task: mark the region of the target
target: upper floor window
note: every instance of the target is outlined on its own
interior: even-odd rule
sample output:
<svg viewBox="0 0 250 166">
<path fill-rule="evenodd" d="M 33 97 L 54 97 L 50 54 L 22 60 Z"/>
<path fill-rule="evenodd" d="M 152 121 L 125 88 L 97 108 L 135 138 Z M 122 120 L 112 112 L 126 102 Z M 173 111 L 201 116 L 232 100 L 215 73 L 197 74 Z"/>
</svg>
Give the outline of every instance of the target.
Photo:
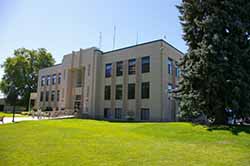
<svg viewBox="0 0 250 166">
<path fill-rule="evenodd" d="M 57 101 L 61 100 L 60 99 L 60 90 L 57 90 Z"/>
<path fill-rule="evenodd" d="M 52 85 L 56 84 L 56 74 L 53 74 L 52 79 Z"/>
<path fill-rule="evenodd" d="M 170 76 L 173 72 L 173 60 L 170 58 L 169 57 L 167 63 L 168 61 L 168 74 L 170 74 Z"/>
<path fill-rule="evenodd" d="M 46 91 L 45 101 L 48 101 L 49 99 L 49 91 Z"/>
<path fill-rule="evenodd" d="M 177 78 L 179 77 L 180 73 L 180 72 L 177 62 L 176 63 L 175 67 L 176 65 L 175 69 L 175 73 Z"/>
<path fill-rule="evenodd" d="M 47 76 L 46 85 L 50 85 L 50 75 Z"/>
<path fill-rule="evenodd" d="M 124 62 L 120 61 L 116 63 L 116 76 L 122 76 L 123 74 L 123 63 Z"/>
<path fill-rule="evenodd" d="M 136 59 L 130 59 L 128 62 L 128 74 L 131 75 L 136 73 Z"/>
<path fill-rule="evenodd" d="M 45 84 L 45 76 L 42 76 L 41 79 L 41 86 L 44 86 Z"/>
<path fill-rule="evenodd" d="M 62 75 L 60 72 L 58 75 L 58 84 L 60 84 L 61 83 Z"/>
<path fill-rule="evenodd" d="M 90 76 L 91 64 L 88 64 L 88 70 L 87 68 L 88 72 L 88 76 Z"/>
<path fill-rule="evenodd" d="M 130 83 L 129 85 L 128 83 L 128 99 L 135 99 L 135 84 L 134 83 Z"/>
<path fill-rule="evenodd" d="M 104 97 L 105 100 L 110 100 L 111 98 L 111 86 L 105 86 Z"/>
<path fill-rule="evenodd" d="M 121 100 L 122 98 L 122 85 L 116 85 L 116 94 L 115 95 L 117 100 Z"/>
<path fill-rule="evenodd" d="M 112 64 L 110 63 L 111 64 L 106 64 L 105 69 L 105 76 L 106 78 L 111 77 L 112 73 Z"/>
<path fill-rule="evenodd" d="M 148 82 L 143 82 L 141 85 L 141 97 L 142 99 L 146 99 L 150 97 L 150 83 Z"/>
<path fill-rule="evenodd" d="M 54 89 L 51 93 L 51 101 L 54 101 L 55 97 L 55 93 Z"/>
<path fill-rule="evenodd" d="M 43 98 L 44 95 L 44 92 L 42 90 L 40 93 L 40 101 L 43 101 L 44 96 Z"/>
<path fill-rule="evenodd" d="M 141 65 L 141 67 L 142 71 L 140 72 L 145 73 L 150 72 L 150 57 L 148 56 L 146 57 L 142 57 L 141 62 L 142 67 Z"/>
<path fill-rule="evenodd" d="M 170 82 L 168 85 L 168 93 L 171 93 L 173 88 L 173 86 Z"/>
</svg>

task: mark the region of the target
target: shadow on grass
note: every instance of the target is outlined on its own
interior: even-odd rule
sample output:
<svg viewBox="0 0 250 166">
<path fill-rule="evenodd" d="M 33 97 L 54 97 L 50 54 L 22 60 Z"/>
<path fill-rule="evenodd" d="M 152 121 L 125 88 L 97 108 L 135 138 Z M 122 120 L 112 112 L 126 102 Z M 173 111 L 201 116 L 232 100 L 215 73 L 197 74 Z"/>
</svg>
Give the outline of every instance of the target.
<svg viewBox="0 0 250 166">
<path fill-rule="evenodd" d="M 234 135 L 238 135 L 239 133 L 244 132 L 248 134 L 250 134 L 250 126 L 211 126 L 206 130 L 211 131 L 222 130 L 229 131 Z"/>
</svg>

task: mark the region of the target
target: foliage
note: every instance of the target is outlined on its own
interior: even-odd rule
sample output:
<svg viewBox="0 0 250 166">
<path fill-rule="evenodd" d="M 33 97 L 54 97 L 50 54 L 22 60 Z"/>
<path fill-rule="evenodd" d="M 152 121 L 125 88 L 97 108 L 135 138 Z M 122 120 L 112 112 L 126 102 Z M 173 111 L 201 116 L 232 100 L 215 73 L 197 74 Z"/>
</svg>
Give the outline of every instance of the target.
<svg viewBox="0 0 250 166">
<path fill-rule="evenodd" d="M 148 165 L 167 166 L 200 165 L 205 166 L 218 165 L 223 166 L 234 165 L 249 166 L 250 160 L 250 135 L 246 129 L 239 130 L 237 135 L 226 129 L 213 128 L 209 128 L 198 125 L 194 125 L 187 123 L 127 123 L 123 122 L 119 123 L 89 120 L 69 119 L 71 120 L 50 120 L 19 122 L 21 123 L 0 125 L 0 157 L 1 155 L 0 165 L 8 166 L 9 165 L 111 165 Z"/>
<path fill-rule="evenodd" d="M 250 7 L 250 1 L 244 0 L 237 0 L 233 1 L 223 0 L 220 1 L 216 0 L 204 1 L 206 0 L 183 0 L 181 4 L 178 8 L 181 14 L 180 19 L 183 27 L 184 33 L 183 37 L 189 48 L 181 63 L 183 79 L 180 84 L 179 98 L 181 99 L 181 116 L 191 118 L 203 113 L 210 119 L 215 119 L 215 123 L 225 123 L 226 119 L 226 114 L 225 110 L 233 110 L 237 117 L 249 116 L 250 112 L 250 36 L 250 17 L 249 13 Z"/>
<path fill-rule="evenodd" d="M 52 56 L 51 53 L 47 52 L 47 50 L 43 48 L 39 48 L 38 50 L 31 50 L 24 48 L 20 48 L 16 50 L 14 50 L 14 55 L 13 57 L 9 57 L 7 58 L 2 66 L 4 69 L 4 74 L 2 80 L 0 84 L 0 89 L 7 97 L 8 102 L 12 102 L 12 99 L 8 100 L 8 94 L 10 94 L 11 90 L 11 89 L 15 88 L 15 92 L 18 97 L 20 98 L 20 102 L 19 104 L 28 106 L 27 105 L 29 100 L 30 93 L 32 92 L 36 92 L 37 88 L 38 78 L 38 74 L 39 70 L 43 68 L 52 66 L 55 62 L 55 61 Z"/>
</svg>

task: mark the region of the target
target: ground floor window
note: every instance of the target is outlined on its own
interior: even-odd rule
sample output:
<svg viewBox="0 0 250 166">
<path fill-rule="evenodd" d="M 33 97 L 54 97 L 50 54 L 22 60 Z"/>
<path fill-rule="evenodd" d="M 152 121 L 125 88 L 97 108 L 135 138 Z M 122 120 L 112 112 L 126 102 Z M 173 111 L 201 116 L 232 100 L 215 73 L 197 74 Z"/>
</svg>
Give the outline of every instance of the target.
<svg viewBox="0 0 250 166">
<path fill-rule="evenodd" d="M 109 108 L 104 108 L 104 118 L 109 119 L 111 118 L 111 109 Z"/>
<path fill-rule="evenodd" d="M 122 108 L 115 108 L 115 119 L 121 119 L 122 117 Z"/>
<path fill-rule="evenodd" d="M 150 120 L 150 110 L 147 108 L 142 108 L 141 111 L 141 120 Z"/>
</svg>

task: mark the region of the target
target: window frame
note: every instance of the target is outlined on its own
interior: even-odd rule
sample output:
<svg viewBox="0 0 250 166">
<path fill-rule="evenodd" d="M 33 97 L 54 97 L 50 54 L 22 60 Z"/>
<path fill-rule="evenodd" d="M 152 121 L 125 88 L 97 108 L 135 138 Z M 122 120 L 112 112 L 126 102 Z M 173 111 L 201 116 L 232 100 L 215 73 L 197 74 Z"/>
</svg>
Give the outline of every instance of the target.
<svg viewBox="0 0 250 166">
<path fill-rule="evenodd" d="M 105 85 L 104 90 L 104 100 L 111 100 L 111 86 L 109 85 Z M 107 91 L 107 89 L 108 89 L 108 90 Z M 107 94 L 107 95 L 106 96 L 106 94 Z"/>
<path fill-rule="evenodd" d="M 149 99 L 150 97 L 150 82 L 142 82 L 141 85 L 141 98 L 144 99 Z M 147 91 L 144 91 L 145 88 L 147 88 Z"/>
<path fill-rule="evenodd" d="M 150 56 L 145 56 L 141 58 L 141 73 L 149 73 L 150 71 Z"/>
<path fill-rule="evenodd" d="M 115 93 L 115 99 L 118 100 L 122 100 L 123 98 L 123 85 L 122 84 L 118 84 L 117 86 L 116 84 Z"/>
<path fill-rule="evenodd" d="M 150 119 L 150 109 L 148 108 L 141 108 L 141 110 L 140 115 L 141 113 L 140 117 L 141 115 L 140 119 L 143 121 L 149 121 Z"/>
<path fill-rule="evenodd" d="M 134 83 L 129 83 L 128 86 L 128 100 L 131 100 L 135 99 L 135 88 L 136 84 Z M 133 90 L 132 90 L 134 93 L 132 95 L 130 89 L 131 91 L 131 87 Z"/>
<path fill-rule="evenodd" d="M 116 62 L 116 76 L 118 77 L 123 75 L 123 61 L 120 61 Z"/>
<path fill-rule="evenodd" d="M 112 63 L 107 63 L 109 64 L 105 64 L 105 78 L 109 78 L 112 77 L 112 69 L 113 71 L 112 67 L 113 69 Z M 109 68 L 107 67 L 110 66 Z M 110 70 L 110 71 L 109 72 L 109 70 Z"/>
<path fill-rule="evenodd" d="M 136 58 L 132 58 L 134 59 L 129 59 L 128 62 L 128 75 L 132 75 L 136 74 Z"/>
</svg>

